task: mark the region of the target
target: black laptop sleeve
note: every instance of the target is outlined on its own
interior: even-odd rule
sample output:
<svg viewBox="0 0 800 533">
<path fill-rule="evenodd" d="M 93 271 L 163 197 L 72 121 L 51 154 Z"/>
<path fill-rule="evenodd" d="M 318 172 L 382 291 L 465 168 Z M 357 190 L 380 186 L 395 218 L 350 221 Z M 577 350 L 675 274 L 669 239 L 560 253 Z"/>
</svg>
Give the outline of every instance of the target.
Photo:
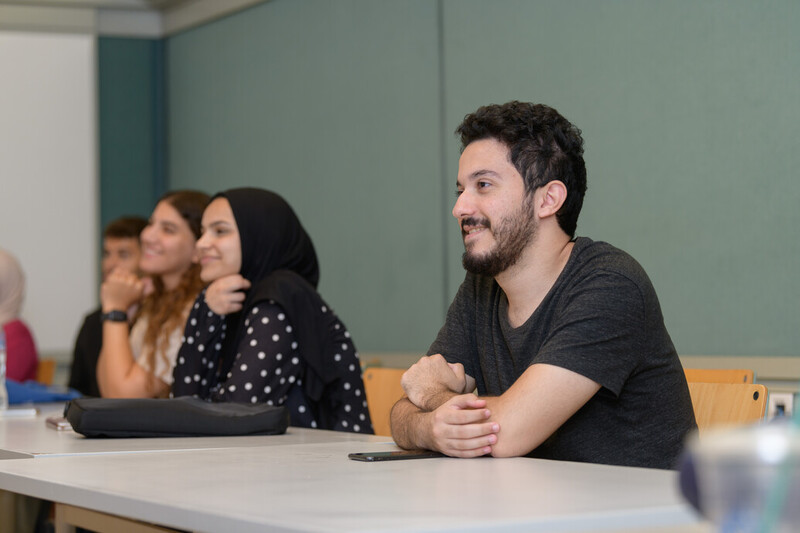
<svg viewBox="0 0 800 533">
<path fill-rule="evenodd" d="M 80 398 L 70 401 L 65 408 L 65 416 L 76 432 L 89 437 L 185 437 L 253 435 L 272 435 L 285 433 L 289 422 L 288 409 L 284 406 L 273 406 L 262 404 L 212 403 L 190 397 L 180 397 L 171 399 L 134 399 Z"/>
</svg>

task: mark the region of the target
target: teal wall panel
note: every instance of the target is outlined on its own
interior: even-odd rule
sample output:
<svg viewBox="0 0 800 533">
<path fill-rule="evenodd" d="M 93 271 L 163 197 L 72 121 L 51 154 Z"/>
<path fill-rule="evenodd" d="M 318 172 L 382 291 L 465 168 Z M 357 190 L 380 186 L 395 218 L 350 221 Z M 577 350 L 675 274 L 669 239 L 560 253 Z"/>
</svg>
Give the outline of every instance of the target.
<svg viewBox="0 0 800 533">
<path fill-rule="evenodd" d="M 403 2 L 359 0 L 274 0 L 170 38 L 166 44 L 169 186 L 216 190 L 241 185 L 258 185 L 279 191 L 294 205 L 315 240 L 322 263 L 321 292 L 341 314 L 362 350 L 424 350 L 441 324 L 444 311 L 463 276 L 459 232 L 450 215 L 459 151 L 453 131 L 465 114 L 484 104 L 515 99 L 544 102 L 557 108 L 584 131 L 590 185 L 578 233 L 612 243 L 630 252 L 648 271 L 659 293 L 668 327 L 681 354 L 798 355 L 800 302 L 797 178 L 800 105 L 795 91 L 800 84 L 800 4 L 792 0 L 771 1 L 769 8 L 746 1 L 571 0 L 423 0 Z"/>
<path fill-rule="evenodd" d="M 119 216 L 134 214 L 149 216 L 157 197 L 163 192 L 165 148 L 163 144 L 163 122 L 165 115 L 163 107 L 163 78 L 162 67 L 163 45 L 156 39 L 98 38 L 98 49 L 100 189 L 100 231 L 111 220 Z"/>
<path fill-rule="evenodd" d="M 198 186 L 210 192 L 250 184 L 276 190 L 292 204 L 315 242 L 321 265 L 320 291 L 349 327 L 360 350 L 425 350 L 440 326 L 444 309 L 442 237 L 440 227 L 439 67 L 437 5 L 428 1 L 272 1 L 167 40 L 167 76 L 169 119 L 169 174 L 171 187 Z"/>
<path fill-rule="evenodd" d="M 680 354 L 797 355 L 800 344 L 800 281 L 797 276 L 800 253 L 797 231 L 800 226 L 797 141 L 800 137 L 800 39 L 800 4 L 792 1 L 771 2 L 768 7 L 747 1 L 680 2 L 638 1 L 515 1 L 445 0 L 444 11 L 446 122 L 455 127 L 464 114 L 483 104 L 518 99 L 552 104 L 584 131 L 589 188 L 577 233 L 615 244 L 633 254 L 646 268 L 659 294 L 665 319 Z M 456 175 L 456 155 L 447 164 L 446 180 Z M 447 242 L 452 257 L 462 250 L 455 237 Z M 458 280 L 455 263 L 450 290 L 453 294 Z M 454 136 L 445 151 L 458 154 Z"/>
</svg>

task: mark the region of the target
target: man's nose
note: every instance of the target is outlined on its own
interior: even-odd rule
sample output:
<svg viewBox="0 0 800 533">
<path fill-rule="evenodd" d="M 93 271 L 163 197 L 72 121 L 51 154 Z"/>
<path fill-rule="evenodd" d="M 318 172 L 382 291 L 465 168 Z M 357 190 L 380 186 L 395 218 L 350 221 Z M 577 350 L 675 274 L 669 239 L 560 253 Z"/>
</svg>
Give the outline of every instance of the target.
<svg viewBox="0 0 800 533">
<path fill-rule="evenodd" d="M 473 213 L 474 209 L 473 203 L 468 192 L 464 191 L 459 194 L 453 207 L 452 214 L 456 219 L 460 219 Z"/>
</svg>

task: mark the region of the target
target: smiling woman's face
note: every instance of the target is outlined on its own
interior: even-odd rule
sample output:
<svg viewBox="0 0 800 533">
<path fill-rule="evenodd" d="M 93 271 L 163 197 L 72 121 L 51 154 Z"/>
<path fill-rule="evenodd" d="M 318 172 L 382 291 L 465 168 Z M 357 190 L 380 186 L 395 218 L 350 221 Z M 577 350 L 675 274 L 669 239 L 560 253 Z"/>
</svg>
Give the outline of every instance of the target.
<svg viewBox="0 0 800 533">
<path fill-rule="evenodd" d="M 241 269 L 241 243 L 238 228 L 229 201 L 225 198 L 220 197 L 212 201 L 205 210 L 202 217 L 202 236 L 197 242 L 197 249 L 201 267 L 201 279 L 207 283 L 225 276 L 239 273 Z"/>
<path fill-rule="evenodd" d="M 157 205 L 147 225 L 141 234 L 141 254 L 139 266 L 144 273 L 161 277 L 168 287 L 174 286 L 176 282 L 193 263 L 196 239 L 188 223 L 168 201 L 162 200 Z"/>
</svg>

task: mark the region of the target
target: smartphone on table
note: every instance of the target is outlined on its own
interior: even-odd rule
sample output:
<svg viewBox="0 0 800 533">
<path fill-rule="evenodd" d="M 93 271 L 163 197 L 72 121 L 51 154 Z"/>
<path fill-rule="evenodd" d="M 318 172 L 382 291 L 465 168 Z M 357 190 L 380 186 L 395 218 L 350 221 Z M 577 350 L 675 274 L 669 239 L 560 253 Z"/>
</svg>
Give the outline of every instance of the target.
<svg viewBox="0 0 800 533">
<path fill-rule="evenodd" d="M 446 456 L 438 452 L 427 450 L 401 450 L 397 451 L 371 452 L 350 453 L 348 456 L 351 460 L 370 462 L 400 460 L 430 458 L 443 457 Z"/>
<path fill-rule="evenodd" d="M 72 428 L 71 424 L 69 423 L 67 419 L 61 416 L 50 416 L 46 418 L 46 423 L 47 427 L 54 429 L 58 431 L 71 430 Z"/>
</svg>

